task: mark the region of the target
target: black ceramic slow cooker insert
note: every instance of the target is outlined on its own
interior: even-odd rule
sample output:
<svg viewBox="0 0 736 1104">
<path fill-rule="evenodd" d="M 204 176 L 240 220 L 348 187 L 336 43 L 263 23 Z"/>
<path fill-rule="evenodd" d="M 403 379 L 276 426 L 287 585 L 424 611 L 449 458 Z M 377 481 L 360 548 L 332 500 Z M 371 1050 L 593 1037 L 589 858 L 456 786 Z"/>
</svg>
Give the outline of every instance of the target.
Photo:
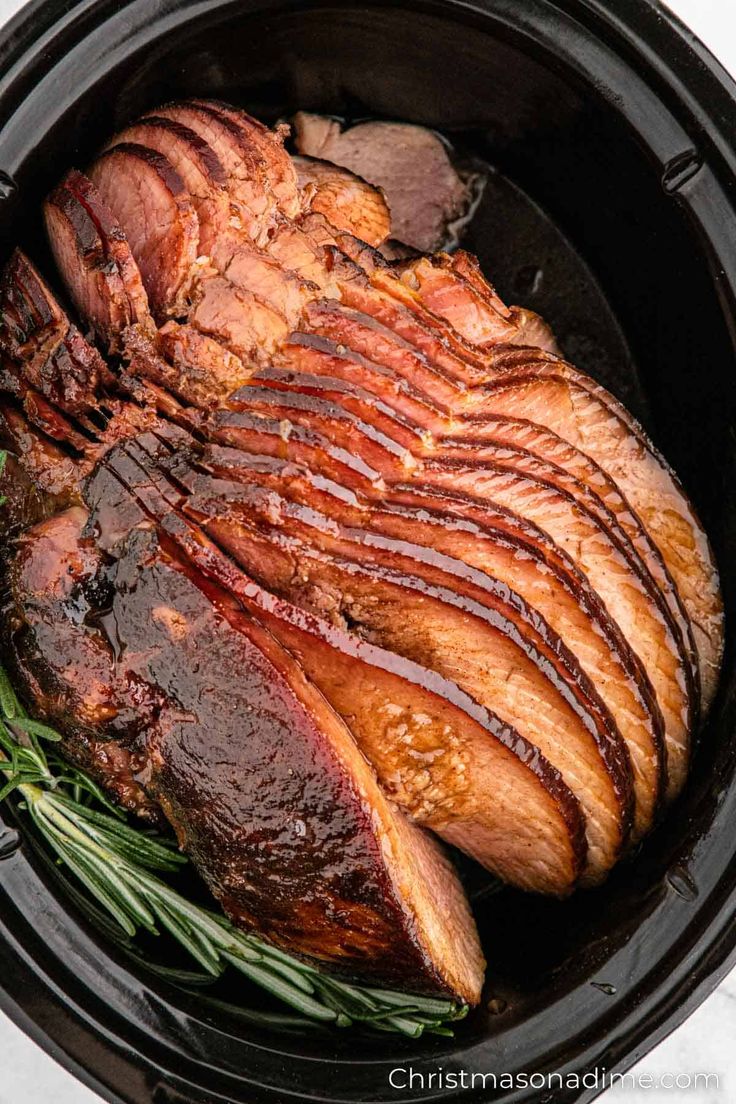
<svg viewBox="0 0 736 1104">
<path fill-rule="evenodd" d="M 707 51 L 655 0 L 399 0 L 315 3 L 280 0 L 35 0 L 3 30 L 0 42 L 0 260 L 18 243 L 51 273 L 39 215 L 42 197 L 72 163 L 82 168 L 105 138 L 141 113 L 175 97 L 216 94 L 271 122 L 297 109 L 411 121 L 440 129 L 465 157 L 486 161 L 494 169 L 467 242 L 505 299 L 532 307 L 548 317 L 570 359 L 607 385 L 635 411 L 681 476 L 705 521 L 719 559 L 729 619 L 734 605 L 736 530 L 736 355 L 736 88 Z M 509 891 L 489 893 L 466 872 L 489 963 L 488 998 L 449 1038 L 407 1040 L 299 1027 L 241 979 L 206 990 L 147 967 L 148 946 L 138 955 L 106 936 L 72 897 L 22 822 L 5 809 L 6 832 L 21 832 L 21 849 L 0 845 L 0 1005 L 32 1037 L 107 1100 L 131 1104 L 287 1104 L 292 1100 L 337 1102 L 590 1100 L 597 1088 L 505 1089 L 393 1088 L 388 1075 L 396 1066 L 431 1071 L 578 1073 L 626 1068 L 687 1016 L 736 960 L 736 760 L 733 664 L 729 647 L 719 699 L 700 742 L 690 783 L 657 832 L 600 888 L 560 904 Z"/>
</svg>

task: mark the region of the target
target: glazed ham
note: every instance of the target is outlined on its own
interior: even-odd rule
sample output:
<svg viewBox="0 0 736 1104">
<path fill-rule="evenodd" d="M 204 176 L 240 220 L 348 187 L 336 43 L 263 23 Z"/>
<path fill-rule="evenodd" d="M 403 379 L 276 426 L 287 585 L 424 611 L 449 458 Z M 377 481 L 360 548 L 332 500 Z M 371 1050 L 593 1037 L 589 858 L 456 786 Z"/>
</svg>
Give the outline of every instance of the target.
<svg viewBox="0 0 736 1104">
<path fill-rule="evenodd" d="M 648 832 L 685 783 L 693 736 L 714 695 L 724 637 L 718 577 L 705 533 L 676 478 L 631 416 L 599 385 L 560 358 L 552 333 L 539 317 L 503 302 L 468 253 L 413 256 L 390 262 L 375 248 L 402 234 L 402 210 L 418 196 L 426 234 L 467 199 L 438 138 L 408 127 L 406 144 L 419 158 L 402 162 L 382 123 L 352 128 L 300 116 L 300 158 L 287 153 L 284 128 L 270 130 L 235 108 L 211 99 L 165 105 L 115 136 L 85 173 L 70 170 L 44 205 L 50 245 L 78 320 L 69 319 L 27 257 L 14 253 L 0 283 L 1 432 L 10 457 L 5 473 L 8 589 L 3 627 L 7 658 L 30 707 L 61 728 L 67 755 L 93 773 L 117 801 L 153 822 L 168 821 L 228 916 L 280 945 L 357 978 L 477 1002 L 484 966 L 469 906 L 440 840 L 453 844 L 512 886 L 559 896 L 602 881 L 620 857 Z M 436 207 L 418 154 L 442 167 Z"/>
</svg>

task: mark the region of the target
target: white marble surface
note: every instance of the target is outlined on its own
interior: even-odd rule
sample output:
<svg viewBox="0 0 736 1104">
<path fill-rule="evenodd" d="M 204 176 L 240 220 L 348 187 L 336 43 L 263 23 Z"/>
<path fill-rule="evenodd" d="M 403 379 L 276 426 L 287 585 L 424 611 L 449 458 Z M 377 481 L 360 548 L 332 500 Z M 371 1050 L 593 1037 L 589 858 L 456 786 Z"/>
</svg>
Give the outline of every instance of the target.
<svg viewBox="0 0 736 1104">
<path fill-rule="evenodd" d="M 635 1089 L 629 1084 L 609 1089 L 601 1098 L 607 1104 L 637 1104 L 653 1097 L 692 1104 L 733 1104 L 736 1100 L 736 974 L 735 970 L 688 1020 L 635 1067 L 632 1073 L 642 1082 Z M 2 1072 L 0 1076 L 0 1104 L 100 1104 L 100 1098 L 84 1087 L 37 1047 L 5 1017 L 0 1014 L 0 1049 Z M 693 29 L 732 73 L 736 75 L 736 0 L 670 0 L 669 6 Z M 716 1074 L 718 1086 L 712 1079 L 706 1089 L 702 1080 L 689 1088 L 668 1088 L 676 1078 L 682 1086 L 686 1083 L 685 1077 L 696 1074 Z M 14 0 L 0 0 L 0 25 L 22 5 Z"/>
</svg>

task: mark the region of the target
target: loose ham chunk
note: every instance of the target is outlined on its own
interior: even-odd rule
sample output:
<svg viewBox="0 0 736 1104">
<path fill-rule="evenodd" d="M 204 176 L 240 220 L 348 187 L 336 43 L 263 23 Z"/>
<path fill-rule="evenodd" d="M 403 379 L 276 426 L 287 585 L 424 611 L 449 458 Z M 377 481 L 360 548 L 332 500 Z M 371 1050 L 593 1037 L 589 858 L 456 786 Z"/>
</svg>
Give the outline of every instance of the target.
<svg viewBox="0 0 736 1104">
<path fill-rule="evenodd" d="M 384 191 L 392 217 L 392 237 L 421 251 L 433 251 L 446 242 L 448 225 L 465 213 L 470 201 L 469 189 L 450 161 L 446 147 L 438 135 L 425 128 L 390 122 L 374 122 L 362 123 L 344 130 L 337 121 L 299 111 L 294 118 L 295 140 L 299 153 L 331 162 L 348 169 Z"/>
</svg>

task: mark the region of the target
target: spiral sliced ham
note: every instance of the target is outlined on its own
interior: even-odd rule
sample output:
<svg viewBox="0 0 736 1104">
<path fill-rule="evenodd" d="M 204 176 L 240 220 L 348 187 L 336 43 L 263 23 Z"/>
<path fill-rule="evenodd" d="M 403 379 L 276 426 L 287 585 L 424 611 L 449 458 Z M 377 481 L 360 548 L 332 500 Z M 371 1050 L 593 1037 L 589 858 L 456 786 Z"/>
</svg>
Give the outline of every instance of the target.
<svg viewBox="0 0 736 1104">
<path fill-rule="evenodd" d="M 238 109 L 214 100 L 192 100 L 161 107 L 115 136 L 84 174 L 72 169 L 48 198 L 44 215 L 57 268 L 79 318 L 72 322 L 26 257 L 14 254 L 0 284 L 1 432 L 9 451 L 7 529 L 23 538 L 6 553 L 12 598 L 4 618 L 9 658 L 30 706 L 64 730 L 66 753 L 93 772 L 117 800 L 153 820 L 167 818 L 227 914 L 283 946 L 356 977 L 475 1002 L 480 996 L 482 958 L 467 901 L 436 837 L 452 843 L 513 886 L 558 895 L 601 881 L 632 843 L 642 838 L 685 783 L 693 735 L 714 694 L 724 637 L 718 577 L 706 536 L 679 483 L 632 417 L 596 383 L 562 360 L 549 327 L 529 311 L 505 305 L 468 253 L 387 260 L 374 248 L 397 234 L 385 196 L 368 184 L 369 126 L 359 176 L 326 160 L 289 157 L 283 127 L 270 130 Z M 431 207 L 432 183 L 405 176 Z M 438 150 L 411 127 L 413 147 Z"/>
</svg>

